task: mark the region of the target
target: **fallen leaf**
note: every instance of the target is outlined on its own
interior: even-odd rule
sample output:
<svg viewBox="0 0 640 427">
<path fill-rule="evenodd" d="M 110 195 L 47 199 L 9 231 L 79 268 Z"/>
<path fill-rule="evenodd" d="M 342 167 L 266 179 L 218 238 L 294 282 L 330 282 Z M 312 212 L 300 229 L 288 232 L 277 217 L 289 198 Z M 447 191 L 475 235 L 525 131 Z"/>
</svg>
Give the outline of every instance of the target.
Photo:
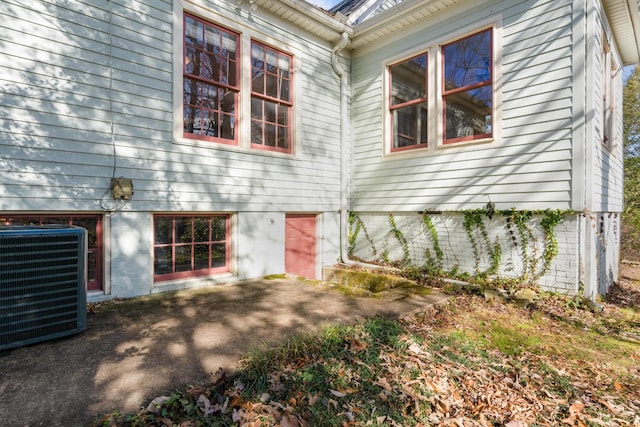
<svg viewBox="0 0 640 427">
<path fill-rule="evenodd" d="M 340 398 L 345 396 L 347 395 L 341 392 L 336 390 L 330 389 L 329 392 L 333 395 Z"/>
<path fill-rule="evenodd" d="M 149 404 L 146 409 L 147 412 L 156 413 L 158 413 L 163 403 L 169 399 L 169 397 L 167 396 L 160 396 L 155 398 L 149 403 Z"/>
<path fill-rule="evenodd" d="M 569 408 L 569 411 L 571 415 L 575 415 L 581 413 L 585 406 L 582 402 L 576 401 L 576 402 L 572 404 Z"/>
<path fill-rule="evenodd" d="M 363 350 L 367 348 L 367 344 L 360 341 L 354 338 L 350 338 L 350 351 L 355 353 Z"/>
<path fill-rule="evenodd" d="M 316 404 L 319 398 L 319 394 L 308 394 L 307 397 L 309 406 L 312 406 Z"/>
<path fill-rule="evenodd" d="M 280 427 L 299 427 L 300 425 L 297 418 L 291 414 L 285 413 L 280 420 L 280 421 L 278 425 Z"/>
</svg>

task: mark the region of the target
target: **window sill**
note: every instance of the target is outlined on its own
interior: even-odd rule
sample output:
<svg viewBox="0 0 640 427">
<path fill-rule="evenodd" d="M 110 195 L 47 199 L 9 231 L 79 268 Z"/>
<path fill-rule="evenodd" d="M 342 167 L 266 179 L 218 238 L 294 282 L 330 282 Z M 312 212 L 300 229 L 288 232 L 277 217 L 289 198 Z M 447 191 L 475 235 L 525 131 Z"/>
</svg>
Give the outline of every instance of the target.
<svg viewBox="0 0 640 427">
<path fill-rule="evenodd" d="M 236 276 L 229 272 L 225 272 L 206 276 L 194 277 L 190 278 L 169 280 L 160 282 L 155 282 L 152 287 L 151 293 L 157 293 L 177 290 L 203 288 L 218 285 L 237 280 Z"/>
<path fill-rule="evenodd" d="M 427 157 L 451 154 L 478 149 L 492 148 L 500 145 L 499 139 L 496 136 L 491 138 L 487 138 L 467 141 L 447 144 L 446 145 L 440 144 L 434 147 L 432 146 L 428 147 L 411 149 L 399 151 L 388 151 L 384 153 L 383 160 L 401 160 L 418 157 Z"/>
<path fill-rule="evenodd" d="M 266 149 L 252 148 L 244 147 L 241 145 L 232 145 L 221 143 L 198 140 L 199 139 L 177 138 L 173 138 L 173 144 L 210 150 L 217 150 L 254 155 L 270 156 L 280 158 L 286 158 L 290 159 L 296 156 L 293 152 L 283 152 Z"/>
</svg>

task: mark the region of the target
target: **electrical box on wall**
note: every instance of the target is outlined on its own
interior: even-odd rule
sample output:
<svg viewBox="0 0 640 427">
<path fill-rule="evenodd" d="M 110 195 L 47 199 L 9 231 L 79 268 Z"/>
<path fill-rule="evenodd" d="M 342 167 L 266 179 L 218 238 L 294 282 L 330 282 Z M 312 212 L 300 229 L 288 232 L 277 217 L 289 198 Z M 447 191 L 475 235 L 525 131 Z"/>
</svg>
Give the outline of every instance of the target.
<svg viewBox="0 0 640 427">
<path fill-rule="evenodd" d="M 111 192 L 114 199 L 119 200 L 129 200 L 132 196 L 134 192 L 132 180 L 129 178 L 120 177 L 116 178 L 114 177 L 111 181 Z"/>
</svg>

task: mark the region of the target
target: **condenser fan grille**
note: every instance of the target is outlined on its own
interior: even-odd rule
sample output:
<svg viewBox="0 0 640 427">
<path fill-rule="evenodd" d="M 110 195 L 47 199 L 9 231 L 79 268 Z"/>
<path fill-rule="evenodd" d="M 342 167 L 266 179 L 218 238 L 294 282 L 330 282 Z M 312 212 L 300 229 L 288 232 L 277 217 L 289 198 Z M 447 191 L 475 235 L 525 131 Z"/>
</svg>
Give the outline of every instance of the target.
<svg viewBox="0 0 640 427">
<path fill-rule="evenodd" d="M 85 292 L 86 236 L 85 230 L 78 227 L 66 226 L 38 226 L 12 227 L 0 227 L 0 350 L 55 338 L 79 332 L 86 328 L 86 296 Z"/>
</svg>

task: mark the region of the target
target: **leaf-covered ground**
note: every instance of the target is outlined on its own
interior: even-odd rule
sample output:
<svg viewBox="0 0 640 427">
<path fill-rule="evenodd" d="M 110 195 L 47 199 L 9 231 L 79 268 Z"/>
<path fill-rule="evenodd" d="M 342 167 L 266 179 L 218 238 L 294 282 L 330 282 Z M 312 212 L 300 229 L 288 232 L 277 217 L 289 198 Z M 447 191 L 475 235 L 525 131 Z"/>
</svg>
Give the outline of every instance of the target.
<svg viewBox="0 0 640 427">
<path fill-rule="evenodd" d="M 427 426 L 640 426 L 640 283 L 623 272 L 621 281 L 602 304 L 594 307 L 580 300 L 547 295 L 526 308 L 498 300 L 487 301 L 483 296 L 464 293 L 457 295 L 447 304 L 429 312 L 394 321 L 378 318 L 356 325 L 333 326 L 318 334 L 297 336 L 280 347 L 254 352 L 243 361 L 243 369 L 231 376 L 219 371 L 209 384 L 191 386 L 157 398 L 138 414 L 127 415 L 113 414 L 96 421 L 95 425 L 144 426 Z"/>
</svg>

